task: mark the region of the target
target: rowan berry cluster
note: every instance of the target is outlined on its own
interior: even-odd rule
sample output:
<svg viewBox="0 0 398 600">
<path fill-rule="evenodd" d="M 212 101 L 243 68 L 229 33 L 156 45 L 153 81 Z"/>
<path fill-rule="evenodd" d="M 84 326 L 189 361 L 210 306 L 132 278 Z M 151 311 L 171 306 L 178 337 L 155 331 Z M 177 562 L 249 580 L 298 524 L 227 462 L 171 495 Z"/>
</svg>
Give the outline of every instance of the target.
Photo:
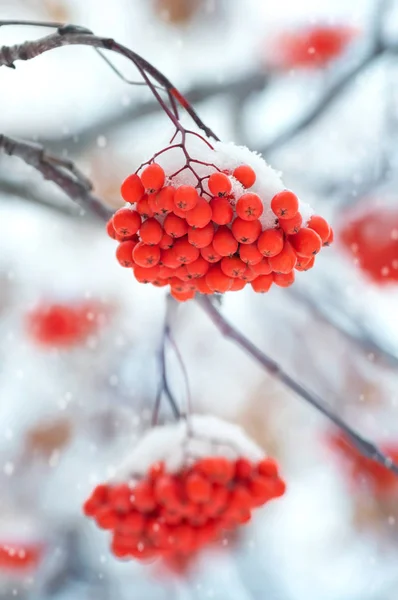
<svg viewBox="0 0 398 600">
<path fill-rule="evenodd" d="M 152 284 L 159 287 L 170 285 L 172 297 L 180 301 L 190 300 L 198 292 L 204 294 L 222 293 L 241 290 L 248 284 L 257 292 L 267 292 L 273 284 L 288 288 L 295 280 L 295 270 L 304 271 L 313 268 L 316 255 L 324 245 L 330 245 L 334 234 L 325 219 L 317 215 L 305 220 L 300 211 L 300 202 L 293 192 L 282 189 L 277 193 L 263 197 L 251 190 L 257 179 L 256 171 L 248 164 L 241 164 L 232 169 L 217 170 L 198 179 L 198 186 L 182 184 L 172 176 L 168 178 L 161 165 L 153 162 L 142 170 L 141 175 L 131 174 L 122 184 L 121 193 L 128 206 L 118 209 L 107 225 L 108 235 L 120 242 L 115 255 L 122 266 L 133 269 L 134 275 L 139 282 Z"/>
<path fill-rule="evenodd" d="M 44 549 L 39 545 L 31 543 L 26 544 L 18 543 L 1 543 L 0 548 L 0 569 L 4 569 L 10 571 L 25 571 L 34 569 L 40 561 Z"/>
<path fill-rule="evenodd" d="M 100 528 L 112 531 L 111 549 L 115 557 L 137 559 L 171 558 L 176 555 L 191 555 L 207 544 L 220 538 L 224 532 L 250 521 L 252 510 L 283 494 L 286 487 L 278 475 L 278 467 L 273 459 L 265 458 L 255 464 L 243 457 L 233 461 L 220 456 L 211 456 L 199 460 L 190 467 L 176 473 L 167 473 L 163 463 L 155 463 L 149 469 L 145 477 L 138 481 L 108 485 L 98 485 L 84 505 L 84 511 L 87 516 L 92 517 Z"/>
<path fill-rule="evenodd" d="M 349 213 L 344 215 L 344 221 L 340 230 L 340 238 L 358 265 L 375 283 L 380 285 L 398 282 L 398 212 L 395 208 L 373 202 L 366 205 L 361 204 Z"/>
</svg>

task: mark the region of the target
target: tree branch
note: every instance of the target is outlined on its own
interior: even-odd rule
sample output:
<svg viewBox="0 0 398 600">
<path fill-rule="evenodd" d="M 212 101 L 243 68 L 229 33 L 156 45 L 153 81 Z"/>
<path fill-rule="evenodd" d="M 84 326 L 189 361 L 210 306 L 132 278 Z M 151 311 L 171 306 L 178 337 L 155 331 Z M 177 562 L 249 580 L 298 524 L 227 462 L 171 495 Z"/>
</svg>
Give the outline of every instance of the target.
<svg viewBox="0 0 398 600">
<path fill-rule="evenodd" d="M 323 402 L 323 400 L 293 379 L 274 361 L 249 340 L 226 320 L 212 303 L 208 297 L 204 296 L 199 296 L 196 301 L 199 306 L 204 310 L 214 324 L 224 336 L 232 340 L 243 350 L 255 360 L 270 374 L 277 379 L 285 386 L 326 417 L 345 433 L 350 441 L 360 453 L 368 458 L 377 462 L 398 476 L 398 466 L 393 462 L 391 458 L 383 454 L 375 445 L 364 438 L 341 419 L 338 415 L 334 414 L 330 407 Z"/>
<path fill-rule="evenodd" d="M 98 198 L 91 193 L 92 186 L 88 179 L 78 170 L 72 162 L 50 154 L 45 151 L 42 146 L 29 142 L 19 140 L 0 134 L 0 151 L 10 156 L 16 156 L 40 172 L 46 180 L 52 181 L 72 199 L 84 209 L 103 220 L 108 220 L 112 213 Z"/>
</svg>

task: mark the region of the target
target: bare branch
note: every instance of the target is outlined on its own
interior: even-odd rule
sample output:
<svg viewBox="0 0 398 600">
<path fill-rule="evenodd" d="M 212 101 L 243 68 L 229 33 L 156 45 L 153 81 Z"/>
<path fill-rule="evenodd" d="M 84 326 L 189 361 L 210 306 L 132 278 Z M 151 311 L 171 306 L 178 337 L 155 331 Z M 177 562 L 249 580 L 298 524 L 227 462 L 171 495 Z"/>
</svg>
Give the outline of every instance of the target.
<svg viewBox="0 0 398 600">
<path fill-rule="evenodd" d="M 199 296 L 196 301 L 209 317 L 222 334 L 233 341 L 243 350 L 261 365 L 266 371 L 276 378 L 285 386 L 325 416 L 340 429 L 344 432 L 350 441 L 360 453 L 368 458 L 377 462 L 398 476 L 398 465 L 395 464 L 390 457 L 385 456 L 375 445 L 364 438 L 348 425 L 337 415 L 332 410 L 323 400 L 293 379 L 274 361 L 263 352 L 254 344 L 228 322 L 227 322 L 208 297 L 204 296 Z"/>
<path fill-rule="evenodd" d="M 40 172 L 46 180 L 52 181 L 72 199 L 85 210 L 104 220 L 108 220 L 112 213 L 100 200 L 91 193 L 92 185 L 90 181 L 82 174 L 72 162 L 46 153 L 42 146 L 28 142 L 19 140 L 0 134 L 0 150 L 10 156 L 16 156 Z"/>
</svg>

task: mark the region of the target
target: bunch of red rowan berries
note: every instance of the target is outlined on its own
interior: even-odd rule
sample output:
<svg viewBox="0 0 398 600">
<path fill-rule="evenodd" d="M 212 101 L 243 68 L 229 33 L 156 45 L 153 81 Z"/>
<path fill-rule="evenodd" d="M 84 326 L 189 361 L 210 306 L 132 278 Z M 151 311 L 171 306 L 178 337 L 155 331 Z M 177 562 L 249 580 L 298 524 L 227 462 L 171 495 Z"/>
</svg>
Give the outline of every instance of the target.
<svg viewBox="0 0 398 600">
<path fill-rule="evenodd" d="M 192 185 L 173 185 L 173 179 L 167 179 L 164 169 L 154 162 L 144 168 L 140 174 L 131 174 L 122 184 L 121 193 L 128 206 L 118 209 L 107 225 L 108 234 L 120 242 L 115 255 L 122 266 L 133 269 L 134 275 L 139 282 L 152 284 L 159 287 L 170 285 L 172 296 L 181 302 L 193 298 L 196 292 L 204 294 L 222 293 L 241 290 L 249 283 L 256 292 L 267 292 L 273 284 L 286 288 L 294 282 L 295 270 L 304 271 L 313 268 L 316 255 L 324 245 L 330 245 L 334 235 L 326 220 L 319 216 L 313 216 L 304 225 L 297 196 L 289 190 L 283 190 L 272 197 L 270 206 L 275 217 L 272 228 L 264 228 L 261 219 L 264 209 L 264 202 L 258 194 L 249 191 L 256 181 L 256 172 L 249 165 L 240 165 L 232 171 L 216 171 L 202 179 L 207 180 L 208 191 L 204 191 L 202 182 L 197 188 Z M 234 193 L 233 182 L 238 182 L 243 192 L 237 199 Z"/>
<path fill-rule="evenodd" d="M 284 495 L 286 484 L 279 478 L 277 465 L 272 458 L 264 458 L 256 463 L 242 457 L 233 461 L 221 456 L 210 456 L 199 459 L 189 467 L 184 467 L 177 472 L 167 472 L 163 462 L 154 463 L 148 470 L 145 476 L 127 483 L 103 484 L 96 487 L 84 506 L 84 513 L 93 519 L 99 527 L 112 532 L 111 550 L 117 558 L 148 560 L 158 558 L 171 559 L 178 556 L 190 556 L 206 545 L 221 538 L 225 532 L 250 521 L 252 509 L 263 505 L 272 499 Z"/>
</svg>

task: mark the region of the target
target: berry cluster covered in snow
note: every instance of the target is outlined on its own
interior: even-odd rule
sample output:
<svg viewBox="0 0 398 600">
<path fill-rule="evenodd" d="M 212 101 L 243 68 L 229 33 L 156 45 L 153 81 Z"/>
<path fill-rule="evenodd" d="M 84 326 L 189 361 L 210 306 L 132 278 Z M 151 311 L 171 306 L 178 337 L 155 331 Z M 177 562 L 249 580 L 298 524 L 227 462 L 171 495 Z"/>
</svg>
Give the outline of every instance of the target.
<svg viewBox="0 0 398 600">
<path fill-rule="evenodd" d="M 154 160 L 125 180 L 121 188 L 121 193 L 127 205 L 116 212 L 108 224 L 108 234 L 120 242 L 116 254 L 121 266 L 132 268 L 137 281 L 161 287 L 169 285 L 174 298 L 183 301 L 193 298 L 196 292 L 210 294 L 241 290 L 248 282 L 256 292 L 267 292 L 273 284 L 286 288 L 294 282 L 295 270 L 302 271 L 312 268 L 317 253 L 332 241 L 332 231 L 325 219 L 313 215 L 309 206 L 301 202 L 293 192 L 285 189 L 279 175 L 259 156 L 245 148 L 217 143 L 214 149 L 204 144 L 195 151 L 195 160 L 189 155 L 186 163 L 182 168 L 168 155 L 177 149 L 172 146 L 154 156 Z M 168 150 L 164 166 L 160 164 Z"/>
<path fill-rule="evenodd" d="M 220 538 L 225 532 L 249 521 L 252 510 L 285 493 L 285 483 L 279 478 L 277 465 L 273 459 L 265 457 L 261 449 L 248 438 L 239 427 L 209 416 L 192 416 L 189 421 L 152 429 L 142 439 L 121 467 L 111 482 L 97 486 L 84 506 L 85 514 L 94 519 L 99 527 L 112 532 L 111 549 L 116 557 L 130 559 L 142 559 L 188 557 L 204 546 Z"/>
</svg>

